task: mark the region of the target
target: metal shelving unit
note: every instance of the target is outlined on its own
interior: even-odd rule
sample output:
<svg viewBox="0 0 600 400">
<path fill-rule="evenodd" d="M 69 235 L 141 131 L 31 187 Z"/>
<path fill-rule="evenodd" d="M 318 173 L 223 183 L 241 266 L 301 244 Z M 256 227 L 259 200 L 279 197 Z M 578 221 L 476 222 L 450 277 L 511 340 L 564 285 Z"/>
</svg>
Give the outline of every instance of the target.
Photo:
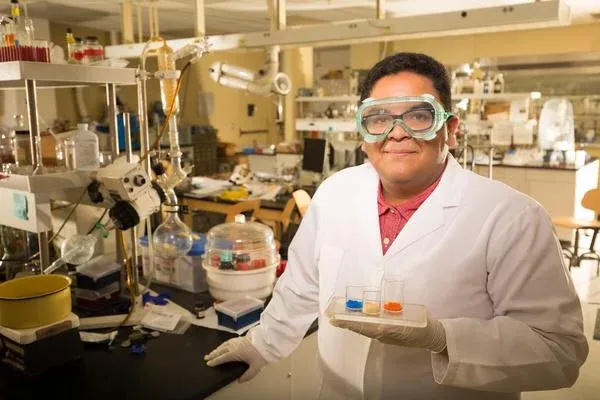
<svg viewBox="0 0 600 400">
<path fill-rule="evenodd" d="M 360 100 L 360 96 L 354 95 L 342 95 L 338 96 L 300 96 L 296 98 L 296 102 L 357 102 Z"/>
<path fill-rule="evenodd" d="M 27 109 L 30 131 L 30 149 L 32 162 L 35 169 L 42 166 L 41 160 L 37 160 L 35 146 L 36 138 L 41 139 L 39 130 L 37 92 L 38 88 L 63 88 L 96 85 L 105 86 L 108 111 L 112 153 L 115 159 L 118 155 L 116 87 L 126 85 L 139 85 L 135 69 L 77 65 L 40 63 L 16 61 L 0 63 L 0 90 L 26 89 Z M 29 176 L 12 174 L 0 177 L 0 204 L 7 205 L 0 208 L 1 221 L 3 225 L 38 233 L 41 265 L 43 269 L 49 265 L 49 254 L 48 231 L 52 229 L 51 222 L 50 199 L 73 199 L 75 194 L 80 194 L 90 181 L 90 175 L 83 172 L 71 171 L 60 173 L 36 174 Z"/>
<path fill-rule="evenodd" d="M 304 105 L 308 103 L 310 104 L 319 103 L 322 107 L 329 103 L 352 103 L 357 104 L 360 99 L 359 95 L 341 95 L 337 96 L 303 96 L 295 98 L 298 105 L 298 113 L 300 117 L 295 120 L 295 127 L 297 131 L 339 132 L 352 133 L 357 132 L 357 127 L 354 118 L 339 117 L 335 118 L 306 118 L 301 116 L 304 114 Z"/>
<path fill-rule="evenodd" d="M 334 132 L 357 132 L 357 127 L 354 119 L 332 119 L 320 118 L 316 119 L 308 118 L 298 118 L 295 123 L 296 130 L 301 131 L 311 131 Z"/>
<path fill-rule="evenodd" d="M 529 92 L 522 93 L 504 93 L 482 94 L 464 94 L 466 93 L 458 94 L 453 94 L 452 97 L 453 100 L 460 100 L 467 99 L 471 100 L 504 101 L 509 101 L 516 100 L 533 97 L 533 94 Z"/>
</svg>

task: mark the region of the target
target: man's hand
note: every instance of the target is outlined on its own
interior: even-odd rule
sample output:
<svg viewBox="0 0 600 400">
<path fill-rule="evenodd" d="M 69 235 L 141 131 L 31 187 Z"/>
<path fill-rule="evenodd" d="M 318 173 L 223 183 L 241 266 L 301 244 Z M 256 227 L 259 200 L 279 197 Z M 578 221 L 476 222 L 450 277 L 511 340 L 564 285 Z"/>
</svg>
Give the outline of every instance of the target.
<svg viewBox="0 0 600 400">
<path fill-rule="evenodd" d="M 424 328 L 419 328 L 374 324 L 368 324 L 359 322 L 330 319 L 330 322 L 333 326 L 350 330 L 373 339 L 378 340 L 385 344 L 390 344 L 407 347 L 424 348 L 436 353 L 442 352 L 446 347 L 446 335 L 443 325 L 438 320 L 432 319 L 428 319 L 428 325 Z"/>
<path fill-rule="evenodd" d="M 248 370 L 240 377 L 239 382 L 244 382 L 254 378 L 267 363 L 267 362 L 246 337 L 241 337 L 228 340 L 204 357 L 209 367 L 213 367 L 225 363 L 239 361 L 247 363 L 249 366 Z"/>
</svg>

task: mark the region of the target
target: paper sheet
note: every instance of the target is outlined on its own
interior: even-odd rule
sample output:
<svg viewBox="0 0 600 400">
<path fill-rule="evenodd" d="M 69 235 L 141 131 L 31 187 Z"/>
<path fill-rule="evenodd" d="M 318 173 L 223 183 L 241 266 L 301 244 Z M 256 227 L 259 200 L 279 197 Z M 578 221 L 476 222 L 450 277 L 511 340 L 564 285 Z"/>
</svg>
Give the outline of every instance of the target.
<svg viewBox="0 0 600 400">
<path fill-rule="evenodd" d="M 232 183 L 228 181 L 214 179 L 207 177 L 192 177 L 192 185 L 199 188 L 191 190 L 190 193 L 199 198 L 209 196 L 220 192 L 226 188 L 232 186 Z"/>
</svg>

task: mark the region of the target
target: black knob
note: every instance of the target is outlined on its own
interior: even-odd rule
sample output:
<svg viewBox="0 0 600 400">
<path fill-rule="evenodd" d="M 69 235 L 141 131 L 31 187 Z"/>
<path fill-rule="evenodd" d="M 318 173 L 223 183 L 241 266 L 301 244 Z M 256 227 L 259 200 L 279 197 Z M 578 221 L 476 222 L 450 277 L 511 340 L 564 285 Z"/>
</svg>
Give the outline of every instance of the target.
<svg viewBox="0 0 600 400">
<path fill-rule="evenodd" d="M 136 175 L 134 178 L 134 184 L 137 186 L 143 186 L 146 182 L 146 180 L 144 176 L 140 175 Z"/>
</svg>

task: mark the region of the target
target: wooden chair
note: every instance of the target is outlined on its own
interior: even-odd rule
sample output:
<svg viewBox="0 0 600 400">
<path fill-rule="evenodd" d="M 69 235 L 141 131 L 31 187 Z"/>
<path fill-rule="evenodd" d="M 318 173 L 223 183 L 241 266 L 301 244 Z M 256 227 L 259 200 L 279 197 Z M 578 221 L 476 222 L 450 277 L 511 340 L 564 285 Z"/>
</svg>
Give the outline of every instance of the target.
<svg viewBox="0 0 600 400">
<path fill-rule="evenodd" d="M 304 190 L 300 189 L 293 192 L 292 196 L 295 201 L 296 206 L 297 206 L 301 216 L 302 218 L 305 215 L 309 205 L 310 205 L 311 199 L 310 195 Z"/>
<path fill-rule="evenodd" d="M 260 207 L 260 199 L 250 200 L 240 202 L 231 207 L 226 214 L 226 218 L 225 222 L 234 222 L 236 215 L 241 214 L 246 214 L 251 211 L 251 217 L 246 219 L 254 219 L 254 216 L 258 211 Z"/>
<path fill-rule="evenodd" d="M 600 255 L 594 249 L 597 236 L 600 229 L 600 222 L 598 219 L 600 216 L 600 188 L 595 188 L 585 193 L 581 203 L 584 208 L 594 211 L 596 218 L 592 220 L 588 220 L 571 217 L 567 217 L 561 216 L 552 218 L 552 221 L 555 226 L 575 230 L 575 236 L 573 246 L 563 247 L 563 252 L 570 261 L 569 268 L 580 266 L 581 260 L 597 260 L 597 276 L 600 271 Z M 592 230 L 592 236 L 589 248 L 581 254 L 579 254 L 579 236 L 581 230 Z"/>
<path fill-rule="evenodd" d="M 290 198 L 286 203 L 278 219 L 276 220 L 261 220 L 257 221 L 269 226 L 272 228 L 276 239 L 280 239 L 284 232 L 286 232 L 292 220 L 293 214 L 295 210 L 296 204 L 294 199 Z"/>
</svg>

